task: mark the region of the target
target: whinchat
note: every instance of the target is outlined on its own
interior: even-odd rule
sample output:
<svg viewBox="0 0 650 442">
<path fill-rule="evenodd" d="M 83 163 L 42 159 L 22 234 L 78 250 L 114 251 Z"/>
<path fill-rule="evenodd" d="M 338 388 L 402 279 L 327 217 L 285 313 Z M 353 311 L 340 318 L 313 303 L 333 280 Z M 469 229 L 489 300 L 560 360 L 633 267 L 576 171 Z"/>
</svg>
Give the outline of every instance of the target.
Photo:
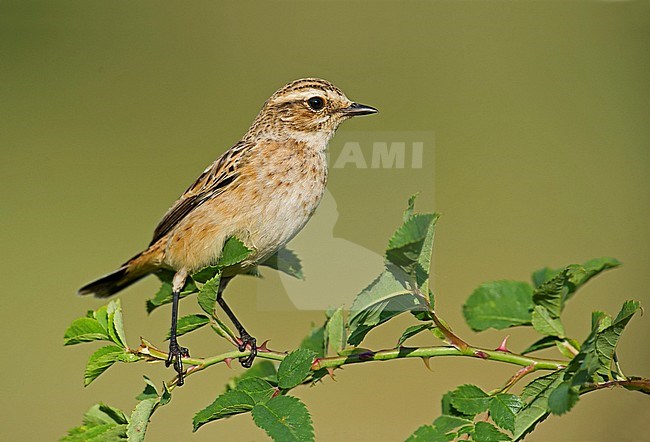
<svg viewBox="0 0 650 442">
<path fill-rule="evenodd" d="M 97 297 L 109 297 L 145 276 L 163 269 L 174 270 L 171 333 L 167 366 L 173 364 L 178 376 L 178 386 L 183 384 L 182 357 L 189 357 L 189 351 L 178 344 L 176 332 L 179 296 L 188 276 L 202 268 L 217 263 L 227 238 L 238 237 L 252 252 L 246 260 L 223 271 L 217 301 L 240 333 L 240 351 L 250 348 L 250 355 L 240 361 L 244 367 L 250 367 L 256 355 L 256 340 L 246 331 L 223 299 L 222 292 L 234 275 L 247 272 L 270 257 L 301 230 L 317 208 L 325 189 L 328 172 L 325 149 L 340 123 L 354 116 L 377 113 L 375 108 L 353 102 L 336 86 L 322 79 L 307 78 L 294 81 L 281 88 L 267 100 L 243 138 L 211 164 L 168 210 L 156 228 L 149 247 L 129 260 L 116 271 L 86 285 L 79 290 L 79 294 L 93 294 Z"/>
</svg>

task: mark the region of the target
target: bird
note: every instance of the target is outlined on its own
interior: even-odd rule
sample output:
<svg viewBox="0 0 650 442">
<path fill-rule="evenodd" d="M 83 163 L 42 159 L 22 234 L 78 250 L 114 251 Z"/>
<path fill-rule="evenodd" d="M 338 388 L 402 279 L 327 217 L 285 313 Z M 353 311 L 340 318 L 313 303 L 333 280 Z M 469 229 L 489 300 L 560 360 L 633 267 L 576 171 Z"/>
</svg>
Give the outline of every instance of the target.
<svg viewBox="0 0 650 442">
<path fill-rule="evenodd" d="M 172 364 L 177 374 L 177 385 L 183 385 L 183 357 L 189 357 L 188 349 L 180 346 L 177 339 L 178 308 L 180 293 L 189 277 L 197 271 L 218 261 L 226 241 L 234 236 L 252 251 L 244 261 L 223 269 L 217 295 L 217 302 L 228 316 L 240 335 L 238 345 L 240 352 L 250 348 L 250 354 L 239 360 L 245 369 L 251 366 L 257 353 L 256 339 L 247 332 L 223 298 L 223 291 L 234 276 L 247 272 L 270 257 L 294 237 L 305 225 L 315 211 L 323 195 L 328 177 L 326 150 L 328 143 L 341 123 L 355 116 L 378 113 L 376 108 L 351 101 L 340 89 L 328 81 L 317 78 L 303 78 L 291 82 L 277 90 L 264 104 L 244 136 L 203 171 L 194 183 L 172 204 L 155 229 L 149 246 L 112 272 L 80 288 L 77 294 L 104 298 L 115 294 L 148 275 L 164 270 L 173 271 L 172 288 L 172 312 L 168 359 L 164 362 L 168 368 Z"/>
</svg>

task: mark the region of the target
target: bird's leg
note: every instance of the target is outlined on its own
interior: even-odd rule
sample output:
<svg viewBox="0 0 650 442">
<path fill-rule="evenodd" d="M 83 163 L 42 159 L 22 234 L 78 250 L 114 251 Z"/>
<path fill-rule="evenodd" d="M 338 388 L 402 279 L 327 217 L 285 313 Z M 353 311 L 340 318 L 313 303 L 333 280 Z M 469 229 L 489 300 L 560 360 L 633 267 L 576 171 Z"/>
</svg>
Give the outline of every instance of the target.
<svg viewBox="0 0 650 442">
<path fill-rule="evenodd" d="M 164 364 L 168 367 L 173 363 L 174 368 L 178 375 L 177 385 L 182 386 L 184 382 L 183 374 L 183 365 L 181 359 L 183 357 L 189 357 L 189 349 L 179 346 L 177 339 L 177 330 L 178 308 L 180 293 L 185 283 L 187 275 L 186 271 L 181 270 L 175 274 L 172 285 L 172 313 L 169 350 L 168 357 Z"/>
<path fill-rule="evenodd" d="M 250 355 L 239 359 L 241 365 L 246 368 L 250 368 L 252 365 L 257 353 L 256 339 L 250 335 L 236 317 L 223 298 L 223 291 L 231 278 L 222 278 L 220 284 L 217 296 L 217 301 L 233 323 L 240 335 L 240 342 L 237 348 L 241 351 L 243 351 L 248 347 L 250 347 Z"/>
</svg>

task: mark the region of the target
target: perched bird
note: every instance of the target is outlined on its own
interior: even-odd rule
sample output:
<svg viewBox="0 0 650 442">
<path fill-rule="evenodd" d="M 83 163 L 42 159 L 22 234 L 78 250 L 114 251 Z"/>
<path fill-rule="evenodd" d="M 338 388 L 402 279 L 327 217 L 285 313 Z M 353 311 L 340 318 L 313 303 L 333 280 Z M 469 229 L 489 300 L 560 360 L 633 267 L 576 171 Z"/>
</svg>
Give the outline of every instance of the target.
<svg viewBox="0 0 650 442">
<path fill-rule="evenodd" d="M 178 376 L 178 384 L 183 385 L 182 357 L 189 357 L 189 351 L 178 344 L 176 333 L 179 295 L 188 277 L 201 268 L 217 263 L 227 238 L 236 237 L 253 251 L 246 260 L 223 271 L 217 300 L 240 334 L 240 352 L 250 347 L 250 355 L 239 361 L 245 367 L 250 367 L 256 355 L 256 340 L 246 331 L 221 296 L 231 278 L 266 260 L 301 230 L 317 208 L 325 188 L 328 172 L 325 152 L 328 142 L 342 122 L 354 116 L 377 113 L 375 108 L 353 102 L 337 87 L 323 79 L 307 78 L 294 81 L 281 88 L 268 99 L 242 139 L 209 166 L 169 209 L 156 228 L 149 247 L 126 262 L 119 269 L 82 287 L 78 294 L 92 294 L 101 298 L 111 296 L 147 275 L 166 268 L 174 271 L 171 333 L 167 366 L 173 364 Z"/>
</svg>

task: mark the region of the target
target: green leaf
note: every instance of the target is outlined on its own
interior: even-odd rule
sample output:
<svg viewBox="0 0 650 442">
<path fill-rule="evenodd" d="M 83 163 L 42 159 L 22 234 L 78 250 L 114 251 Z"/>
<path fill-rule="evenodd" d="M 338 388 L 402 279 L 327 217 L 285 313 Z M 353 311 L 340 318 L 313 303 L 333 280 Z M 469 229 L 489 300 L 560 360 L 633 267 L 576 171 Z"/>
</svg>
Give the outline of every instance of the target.
<svg viewBox="0 0 650 442">
<path fill-rule="evenodd" d="M 324 326 L 312 326 L 310 332 L 302 341 L 299 347 L 305 349 L 312 350 L 317 357 L 323 357 L 325 354 L 325 330 Z"/>
<path fill-rule="evenodd" d="M 278 369 L 278 386 L 283 389 L 290 389 L 298 385 L 303 382 L 311 371 L 311 367 L 315 354 L 310 350 L 300 348 L 288 354 L 281 363 Z"/>
<path fill-rule="evenodd" d="M 428 281 L 436 221 L 440 218 L 438 214 L 414 214 L 399 227 L 390 239 L 385 258 L 394 265 L 402 269 L 405 273 L 414 277 L 418 287 L 422 293 L 428 293 L 429 288 Z"/>
<path fill-rule="evenodd" d="M 129 423 L 127 427 L 127 436 L 129 442 L 141 442 L 144 440 L 147 427 L 151 416 L 158 401 L 158 399 L 151 398 L 143 400 L 137 404 L 131 415 Z"/>
<path fill-rule="evenodd" d="M 543 335 L 554 336 L 561 338 L 565 338 L 565 330 L 559 318 L 553 318 L 548 310 L 544 307 L 540 305 L 536 305 L 532 314 L 532 325 L 535 330 Z"/>
<path fill-rule="evenodd" d="M 278 396 L 265 403 L 256 404 L 252 411 L 253 419 L 256 425 L 264 430 L 275 441 L 280 441 L 284 442 L 295 441 L 305 442 L 314 440 L 313 426 L 310 415 L 305 405 L 295 397 L 287 396 Z"/>
<path fill-rule="evenodd" d="M 171 303 L 173 298 L 172 293 L 172 280 L 174 272 L 164 270 L 156 273 L 156 276 L 161 280 L 161 286 L 159 290 L 153 298 L 147 300 L 146 305 L 147 313 L 150 313 L 161 306 Z M 198 292 L 195 282 L 192 278 L 188 278 L 184 287 L 179 295 L 180 300 L 181 299 Z"/>
<path fill-rule="evenodd" d="M 511 394 L 505 394 L 501 393 L 490 398 L 489 407 L 490 416 L 496 425 L 507 430 L 514 432 L 515 428 L 515 419 L 518 412 L 523 408 L 523 404 L 521 400 L 518 396 Z"/>
<path fill-rule="evenodd" d="M 86 366 L 84 377 L 84 386 L 87 386 L 114 363 L 123 359 L 128 355 L 133 356 L 125 352 L 123 348 L 115 345 L 110 345 L 102 347 L 92 354 Z"/>
<path fill-rule="evenodd" d="M 480 286 L 472 293 L 463 307 L 463 313 L 468 324 L 474 331 L 482 331 L 491 327 L 499 330 L 514 326 L 527 325 L 531 324 L 531 312 L 533 308 L 532 296 L 533 290 L 528 283 L 516 281 L 502 280 L 484 284 Z"/>
<path fill-rule="evenodd" d="M 490 398 L 485 392 L 475 385 L 467 384 L 459 387 L 451 393 L 451 405 L 459 411 L 464 414 L 473 416 L 479 413 L 487 411 Z"/>
<path fill-rule="evenodd" d="M 245 371 L 239 376 L 231 379 L 226 386 L 227 390 L 231 390 L 236 389 L 240 382 L 246 379 L 256 377 L 265 380 L 273 385 L 277 385 L 277 371 L 274 364 L 270 361 L 266 360 L 262 360 L 257 362 L 249 369 Z"/>
<path fill-rule="evenodd" d="M 222 269 L 239 263 L 247 258 L 252 251 L 244 245 L 242 241 L 235 237 L 231 237 L 226 240 L 223 248 L 222 253 L 217 265 Z"/>
<path fill-rule="evenodd" d="M 107 306 L 107 322 L 109 335 L 114 342 L 124 348 L 127 348 L 126 338 L 124 330 L 121 306 L 121 300 L 117 299 L 110 302 Z"/>
<path fill-rule="evenodd" d="M 633 316 L 640 308 L 639 303 L 634 301 L 626 301 L 621 310 L 610 326 L 598 333 L 595 343 L 595 350 L 601 366 L 599 373 L 611 378 L 610 370 L 614 355 L 615 350 L 623 330 L 627 325 Z"/>
<path fill-rule="evenodd" d="M 578 289 L 592 278 L 605 270 L 617 267 L 621 264 L 617 259 L 604 257 L 587 261 L 581 265 L 575 264 L 570 265 L 561 270 L 542 269 L 533 274 L 533 280 L 537 288 L 533 297 L 534 304 L 545 306 L 554 318 L 559 317 L 564 305 L 575 293 Z"/>
<path fill-rule="evenodd" d="M 495 426 L 490 423 L 482 421 L 480 421 L 475 424 L 474 440 L 477 442 L 490 442 L 509 441 L 512 439 L 510 437 L 498 430 Z"/>
<path fill-rule="evenodd" d="M 214 277 L 206 281 L 200 290 L 197 299 L 199 305 L 204 312 L 211 316 L 214 316 L 214 314 L 219 287 L 220 286 L 221 274 L 217 273 Z"/>
<path fill-rule="evenodd" d="M 413 216 L 414 208 L 415 201 L 418 195 L 418 193 L 411 195 L 408 200 L 407 209 L 404 211 L 403 216 L 403 222 L 405 223 Z"/>
<path fill-rule="evenodd" d="M 448 416 L 443 414 L 443 415 L 439 417 L 433 422 L 433 426 L 437 429 L 444 434 L 447 434 L 453 430 L 459 428 L 453 433 L 457 433 L 461 430 L 465 430 L 470 429 L 474 427 L 474 423 L 470 419 L 466 419 L 461 417 L 453 416 Z"/>
<path fill-rule="evenodd" d="M 560 339 L 555 336 L 545 336 L 532 344 L 527 348 L 520 353 L 523 355 L 537 351 L 555 346 L 556 342 Z"/>
<path fill-rule="evenodd" d="M 430 322 L 424 323 L 408 327 L 401 336 L 398 340 L 397 345 L 398 347 L 402 345 L 406 340 L 424 331 L 432 329 L 436 327 Z"/>
<path fill-rule="evenodd" d="M 177 324 L 177 336 L 180 336 L 195 330 L 204 326 L 210 322 L 210 320 L 207 316 L 199 314 L 193 314 L 185 316 L 178 319 Z M 167 332 L 166 340 L 170 339 L 170 331 Z"/>
<path fill-rule="evenodd" d="M 119 425 L 128 423 L 128 419 L 121 410 L 102 403 L 92 406 L 84 415 L 83 420 L 83 424 L 88 427 L 92 426 L 108 424 L 115 424 Z"/>
<path fill-rule="evenodd" d="M 434 426 L 430 425 L 423 425 L 416 430 L 405 442 L 445 442 L 453 439 L 448 438 L 445 433 L 440 430 Z"/>
<path fill-rule="evenodd" d="M 571 409 L 579 399 L 578 388 L 574 386 L 572 386 L 570 381 L 565 381 L 556 387 L 549 396 L 548 401 L 548 408 L 550 412 L 557 415 L 561 415 L 571 410 Z"/>
<path fill-rule="evenodd" d="M 581 265 L 583 271 L 579 274 L 574 276 L 574 278 L 571 282 L 573 286 L 570 289 L 565 300 L 565 302 L 572 297 L 578 288 L 585 284 L 591 279 L 606 270 L 615 268 L 623 264 L 618 260 L 611 257 L 603 257 L 589 260 L 585 262 Z"/>
<path fill-rule="evenodd" d="M 277 270 L 297 279 L 304 279 L 301 262 L 297 255 L 292 251 L 286 248 L 281 248 L 281 249 L 260 265 L 269 267 Z"/>
<path fill-rule="evenodd" d="M 115 424 L 103 424 L 101 425 L 76 427 L 68 431 L 68 435 L 64 437 L 59 441 L 64 442 L 104 442 L 127 441 L 126 430 L 127 425 L 123 424 L 119 425 Z"/>
<path fill-rule="evenodd" d="M 331 313 L 325 327 L 325 354 L 331 352 L 338 354 L 345 349 L 347 337 L 346 332 L 344 314 L 344 308 L 342 305 Z"/>
<path fill-rule="evenodd" d="M 142 393 L 141 393 L 135 398 L 140 401 L 153 398 L 158 398 L 159 394 L 154 384 L 147 376 L 143 376 L 146 385 Z"/>
<path fill-rule="evenodd" d="M 271 399 L 277 392 L 276 388 L 271 384 L 265 380 L 257 377 L 250 377 L 240 381 L 237 386 L 237 390 L 248 394 L 253 400 L 255 404 L 264 403 Z"/>
<path fill-rule="evenodd" d="M 196 414 L 193 419 L 193 432 L 203 425 L 209 422 L 233 415 L 251 411 L 255 405 L 255 402 L 251 396 L 244 392 L 239 390 L 231 390 L 217 397 L 214 402 Z"/>
<path fill-rule="evenodd" d="M 463 413 L 454 407 L 452 403 L 452 399 L 455 393 L 454 391 L 449 391 L 442 396 L 441 401 L 441 410 L 443 415 L 453 416 L 456 417 L 470 419 L 474 416 L 472 415 Z"/>
<path fill-rule="evenodd" d="M 549 415 L 548 406 L 548 399 L 553 390 L 563 381 L 563 376 L 564 371 L 557 371 L 547 375 L 536 379 L 529 383 L 524 389 L 521 395 L 521 399 L 525 402 L 525 406 L 517 415 L 515 419 L 515 424 L 514 439 L 518 440 L 528 433 L 533 430 L 536 424 L 544 420 Z"/>
<path fill-rule="evenodd" d="M 367 333 L 375 327 L 404 312 L 423 307 L 421 301 L 413 293 L 413 288 L 406 275 L 398 268 L 388 263 L 383 273 L 357 296 L 351 308 L 349 320 L 349 331 L 348 343 L 355 346 L 360 344 Z"/>
<path fill-rule="evenodd" d="M 569 281 L 573 278 L 575 274 L 581 271 L 581 267 L 575 265 L 567 267 L 551 279 L 545 282 L 535 289 L 533 296 L 533 300 L 534 304 L 541 306 L 547 309 L 553 318 L 558 318 L 563 308 L 563 303 L 569 291 Z"/>
<path fill-rule="evenodd" d="M 558 275 L 563 269 L 554 269 L 547 267 L 543 268 L 538 270 L 533 273 L 531 278 L 533 283 L 534 288 L 538 288 L 540 286 L 545 282 L 548 281 Z"/>
<path fill-rule="evenodd" d="M 110 341 L 111 339 L 106 328 L 104 328 L 95 318 L 82 317 L 73 321 L 66 331 L 64 337 L 64 345 L 72 345 L 84 342 L 88 342 L 98 340 L 105 340 Z"/>
</svg>

